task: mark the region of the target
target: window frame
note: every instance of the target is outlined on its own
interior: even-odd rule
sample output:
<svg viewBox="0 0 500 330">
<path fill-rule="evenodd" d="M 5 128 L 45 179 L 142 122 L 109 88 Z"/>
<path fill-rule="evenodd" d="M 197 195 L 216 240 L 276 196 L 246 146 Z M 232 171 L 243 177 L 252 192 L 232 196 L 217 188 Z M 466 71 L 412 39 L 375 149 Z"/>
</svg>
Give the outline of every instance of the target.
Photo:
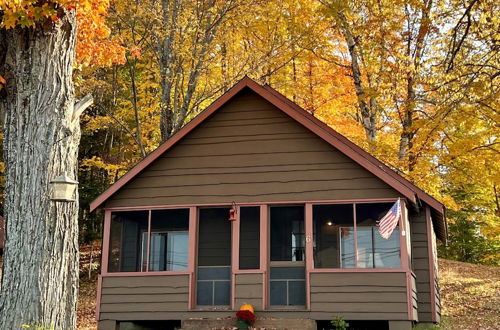
<svg viewBox="0 0 500 330">
<path fill-rule="evenodd" d="M 194 270 L 194 261 L 192 257 L 192 252 L 195 245 L 197 226 L 197 208 L 193 206 L 173 206 L 171 207 L 132 208 L 119 208 L 105 209 L 105 214 L 102 257 L 101 264 L 101 276 L 138 276 L 161 275 L 191 275 Z M 174 210 L 177 209 L 188 209 L 188 230 L 183 232 L 188 232 L 188 250 L 187 269 L 182 270 L 149 271 L 150 257 L 151 236 L 152 232 L 151 227 L 152 210 Z M 110 239 L 110 230 L 112 218 L 112 214 L 115 212 L 126 212 L 129 211 L 148 211 L 148 222 L 147 231 L 142 231 L 140 235 L 141 237 L 147 233 L 146 264 L 145 271 L 142 263 L 143 261 L 143 243 L 141 242 L 140 246 L 141 252 L 140 256 L 141 266 L 139 271 L 129 272 L 125 271 L 110 272 L 108 271 Z"/>
</svg>

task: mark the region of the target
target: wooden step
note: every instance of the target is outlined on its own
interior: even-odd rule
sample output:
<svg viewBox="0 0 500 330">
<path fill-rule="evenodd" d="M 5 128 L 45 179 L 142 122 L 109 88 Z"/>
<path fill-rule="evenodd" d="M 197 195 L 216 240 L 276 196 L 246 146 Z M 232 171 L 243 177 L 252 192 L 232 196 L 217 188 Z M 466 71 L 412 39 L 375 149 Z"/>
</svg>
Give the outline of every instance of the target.
<svg viewBox="0 0 500 330">
<path fill-rule="evenodd" d="M 249 329 L 254 330 L 317 330 L 316 321 L 309 319 L 287 319 L 265 318 L 257 318 L 255 324 Z M 182 321 L 182 330 L 237 330 L 236 323 L 236 318 L 232 318 L 230 319 L 188 319 Z"/>
</svg>

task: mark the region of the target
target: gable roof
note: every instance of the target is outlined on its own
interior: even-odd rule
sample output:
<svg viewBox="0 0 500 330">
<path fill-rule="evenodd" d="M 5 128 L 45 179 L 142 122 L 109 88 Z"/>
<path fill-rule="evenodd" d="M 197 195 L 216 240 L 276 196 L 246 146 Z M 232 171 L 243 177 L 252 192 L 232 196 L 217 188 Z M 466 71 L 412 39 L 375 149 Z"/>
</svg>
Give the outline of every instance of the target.
<svg viewBox="0 0 500 330">
<path fill-rule="evenodd" d="M 443 205 L 435 199 L 404 178 L 379 160 L 321 121 L 274 89 L 267 85 L 262 86 L 247 76 L 237 83 L 181 129 L 173 136 L 146 157 L 99 196 L 90 204 L 90 211 L 97 209 L 108 199 L 180 140 L 219 109 L 241 91 L 246 88 L 250 89 L 311 131 L 370 172 L 386 183 L 405 197 L 416 206 L 423 202 L 430 206 L 432 210 L 433 220 L 437 235 L 442 241 L 446 241 L 446 223 L 444 215 L 445 209 Z"/>
</svg>

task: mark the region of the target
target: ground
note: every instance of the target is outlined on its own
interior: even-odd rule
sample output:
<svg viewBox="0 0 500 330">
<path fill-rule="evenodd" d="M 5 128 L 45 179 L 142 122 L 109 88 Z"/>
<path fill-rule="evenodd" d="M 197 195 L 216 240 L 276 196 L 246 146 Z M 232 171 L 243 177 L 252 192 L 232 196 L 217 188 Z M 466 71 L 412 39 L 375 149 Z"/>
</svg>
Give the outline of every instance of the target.
<svg viewBox="0 0 500 330">
<path fill-rule="evenodd" d="M 500 329 L 500 267 L 484 266 L 441 259 L 439 260 L 440 272 L 440 280 L 444 320 L 443 325 L 443 329 L 485 329 Z"/>
<path fill-rule="evenodd" d="M 440 280 L 443 310 L 443 321 L 441 326 L 435 329 L 458 330 L 479 330 L 500 329 L 500 267 L 485 266 L 440 259 L 439 263 L 440 269 Z M 81 247 L 81 269 L 80 292 L 78 312 L 78 329 L 96 329 L 95 310 L 98 264 L 100 260 L 98 253 L 100 247 L 95 245 L 92 250 L 93 262 L 90 263 L 90 246 Z M 89 268 L 91 264 L 92 273 L 89 279 Z"/>
<path fill-rule="evenodd" d="M 90 245 L 80 246 L 80 289 L 77 314 L 78 319 L 77 328 L 80 329 L 96 329 L 95 307 L 96 303 L 97 287 L 97 275 L 99 271 L 100 257 L 100 243 L 95 243 L 93 247 Z M 89 266 L 92 270 L 89 278 Z"/>
</svg>

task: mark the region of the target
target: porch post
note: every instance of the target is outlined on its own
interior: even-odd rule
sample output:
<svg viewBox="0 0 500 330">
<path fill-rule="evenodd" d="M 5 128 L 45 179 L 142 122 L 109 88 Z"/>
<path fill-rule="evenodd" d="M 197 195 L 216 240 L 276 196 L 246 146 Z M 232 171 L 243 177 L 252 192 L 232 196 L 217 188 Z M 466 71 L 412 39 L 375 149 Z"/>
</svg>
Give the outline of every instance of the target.
<svg viewBox="0 0 500 330">
<path fill-rule="evenodd" d="M 188 242 L 189 246 L 188 251 L 188 270 L 190 274 L 189 277 L 189 284 L 188 309 L 194 309 L 195 305 L 195 287 L 196 275 L 195 271 L 196 265 L 196 255 L 197 257 L 196 245 L 198 229 L 197 222 L 197 207 L 189 207 L 189 227 Z"/>
<path fill-rule="evenodd" d="M 151 225 L 152 211 L 150 210 L 148 210 L 148 226 L 147 235 L 146 262 L 146 272 L 149 272 L 150 256 L 151 236 Z M 141 264 L 141 272 L 142 270 L 143 264 L 142 266 Z"/>
<path fill-rule="evenodd" d="M 305 203 L 305 244 L 306 266 L 306 308 L 310 310 L 310 272 L 314 269 L 313 250 L 314 245 L 313 228 L 313 206 L 309 203 Z"/>
<path fill-rule="evenodd" d="M 409 260 L 408 247 L 408 239 L 410 234 L 408 226 L 406 206 L 405 200 L 401 199 L 401 215 L 399 220 L 400 234 L 400 239 L 401 261 L 401 267 L 406 270 L 410 270 Z"/>
<path fill-rule="evenodd" d="M 260 269 L 263 275 L 262 290 L 262 298 L 263 296 L 262 307 L 265 311 L 268 307 L 268 299 L 267 295 L 268 289 L 268 271 L 269 267 L 268 260 L 269 260 L 268 255 L 269 248 L 268 243 L 268 231 L 269 227 L 268 218 L 268 210 L 267 205 L 260 205 Z"/>
<path fill-rule="evenodd" d="M 231 306 L 234 311 L 236 304 L 235 298 L 236 294 L 236 274 L 239 269 L 239 257 L 240 235 L 240 213 L 241 209 L 240 206 L 236 206 L 236 215 L 235 213 L 236 220 L 232 222 L 232 238 L 231 242 L 232 247 L 231 256 L 232 256 L 231 265 L 232 272 L 231 273 Z"/>
<path fill-rule="evenodd" d="M 109 210 L 105 210 L 104 227 L 103 237 L 102 250 L 102 254 L 101 258 L 102 262 L 101 269 L 101 274 L 107 274 L 108 272 L 108 261 L 109 255 L 110 233 L 111 211 Z"/>
<path fill-rule="evenodd" d="M 400 201 L 401 213 L 399 221 L 400 235 L 401 267 L 405 270 L 406 282 L 407 308 L 408 321 L 413 319 L 413 309 L 412 286 L 412 281 L 411 268 L 409 263 L 408 244 L 409 234 L 410 236 L 407 218 L 407 212 L 405 200 L 401 199 Z"/>
</svg>

